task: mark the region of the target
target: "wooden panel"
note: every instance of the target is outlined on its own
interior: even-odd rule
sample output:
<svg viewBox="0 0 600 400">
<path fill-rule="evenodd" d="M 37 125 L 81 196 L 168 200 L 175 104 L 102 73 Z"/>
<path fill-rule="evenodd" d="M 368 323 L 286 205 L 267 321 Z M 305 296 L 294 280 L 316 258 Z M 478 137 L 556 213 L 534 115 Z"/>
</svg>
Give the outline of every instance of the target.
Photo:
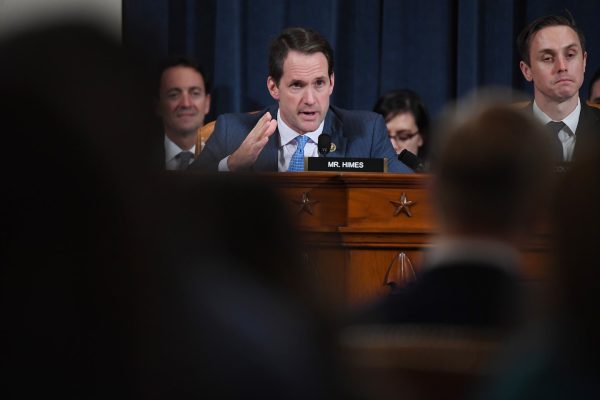
<svg viewBox="0 0 600 400">
<path fill-rule="evenodd" d="M 423 232 L 430 232 L 433 228 L 432 224 L 433 220 L 431 207 L 425 190 L 421 189 L 360 188 L 349 191 L 348 220 L 348 226 L 354 228 L 367 228 L 382 229 L 405 230 Z M 401 200 L 403 196 L 407 203 L 412 203 L 412 205 L 403 207 Z"/>
<path fill-rule="evenodd" d="M 347 304 L 352 307 L 370 302 L 389 293 L 391 289 L 389 282 L 394 281 L 401 286 L 413 278 L 412 273 L 408 264 L 412 264 L 415 273 L 419 270 L 423 260 L 423 249 L 406 248 L 392 249 L 370 249 L 348 249 L 349 257 L 345 273 L 347 277 Z M 403 272 L 401 267 L 400 253 L 404 253 L 408 258 Z M 390 270 L 386 280 L 388 269 Z"/>
<path fill-rule="evenodd" d="M 339 175 L 330 173 L 303 174 L 293 173 L 279 173 L 265 175 L 280 191 L 284 200 L 289 206 L 290 214 L 300 229 L 309 231 L 332 232 L 337 232 L 338 228 L 346 224 L 347 212 L 347 193 L 339 179 Z"/>
<path fill-rule="evenodd" d="M 431 232 L 434 228 L 433 224 L 434 218 L 428 191 L 429 177 L 425 175 L 409 175 L 355 174 L 340 177 L 346 184 L 348 195 L 348 227 L 357 229 L 370 228 L 378 230 L 395 230 L 417 232 Z M 403 195 L 405 200 L 409 205 L 405 207 L 401 207 Z"/>
<path fill-rule="evenodd" d="M 347 301 L 345 273 L 345 269 L 347 253 L 340 245 L 336 246 L 327 246 L 307 247 L 305 254 L 307 271 L 311 282 L 309 282 L 315 293 L 319 298 L 322 305 L 328 309 L 335 311 L 346 307 Z"/>
<path fill-rule="evenodd" d="M 308 229 L 318 231 L 337 231 L 339 226 L 343 226 L 345 224 L 347 212 L 346 207 L 346 192 L 330 185 L 317 185 L 313 187 L 306 186 L 288 189 L 285 194 L 285 201 L 289 204 L 290 210 L 295 221 L 301 229 Z"/>
<path fill-rule="evenodd" d="M 302 240 L 306 247 L 307 260 L 315 278 L 314 286 L 329 306 L 353 306 L 375 300 L 389 292 L 389 288 L 383 285 L 383 278 L 392 259 L 402 252 L 407 255 L 416 271 L 422 262 L 424 252 L 431 247 L 432 238 L 436 231 L 434 211 L 429 193 L 430 176 L 421 174 L 395 174 L 339 173 L 324 172 L 320 173 L 268 173 L 258 175 L 278 190 L 289 207 L 290 214 L 300 230 Z M 525 247 L 525 269 L 522 277 L 527 280 L 544 279 L 547 275 L 547 249 L 542 232 L 536 241 Z M 410 208 L 411 217 L 403 212 L 395 214 L 397 207 L 392 201 L 399 202 L 403 193 L 407 201 L 415 202 Z"/>
</svg>

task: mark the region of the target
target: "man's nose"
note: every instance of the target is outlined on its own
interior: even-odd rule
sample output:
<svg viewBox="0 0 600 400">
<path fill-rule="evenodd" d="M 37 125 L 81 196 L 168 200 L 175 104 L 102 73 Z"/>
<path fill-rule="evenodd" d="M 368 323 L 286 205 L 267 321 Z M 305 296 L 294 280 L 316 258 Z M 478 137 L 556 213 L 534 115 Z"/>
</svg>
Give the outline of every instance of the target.
<svg viewBox="0 0 600 400">
<path fill-rule="evenodd" d="M 305 93 L 304 98 L 304 103 L 308 105 L 311 105 L 315 103 L 316 99 L 315 93 L 314 92 L 312 88 L 308 87 Z"/>
<path fill-rule="evenodd" d="M 568 70 L 567 69 L 567 61 L 565 57 L 561 55 L 560 54 L 557 58 L 557 67 L 559 72 Z"/>
<path fill-rule="evenodd" d="M 181 97 L 180 102 L 180 106 L 185 107 L 190 107 L 191 105 L 191 101 L 190 96 L 186 93 L 184 93 Z"/>
</svg>

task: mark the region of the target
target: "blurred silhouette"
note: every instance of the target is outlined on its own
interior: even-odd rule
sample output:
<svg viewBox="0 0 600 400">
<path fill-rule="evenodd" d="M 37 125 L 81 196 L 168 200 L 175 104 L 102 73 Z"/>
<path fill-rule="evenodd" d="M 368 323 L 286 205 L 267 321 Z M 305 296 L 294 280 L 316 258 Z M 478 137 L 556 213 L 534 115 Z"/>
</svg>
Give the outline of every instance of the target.
<svg viewBox="0 0 600 400">
<path fill-rule="evenodd" d="M 331 385 L 335 379 L 330 332 L 326 329 L 303 264 L 298 242 L 284 206 L 267 184 L 249 176 L 224 175 L 220 176 L 182 176 L 168 178 L 167 192 L 179 194 L 178 210 L 173 209 L 175 220 L 165 241 L 171 267 L 156 279 L 158 296 L 150 297 L 152 316 L 149 320 L 157 326 L 148 330 L 162 333 L 143 352 L 160 361 L 157 371 L 167 378 L 149 385 L 154 393 L 161 393 L 165 398 L 173 393 L 173 386 L 187 389 L 190 393 L 217 393 L 224 398 L 257 397 L 295 399 L 335 397 Z"/>
<path fill-rule="evenodd" d="M 518 323 L 521 310 L 519 280 L 521 272 L 521 248 L 530 242 L 534 227 L 543 215 L 543 202 L 548 200 L 552 171 L 547 136 L 538 122 L 513 106 L 501 104 L 502 99 L 488 98 L 482 93 L 464 101 L 450 112 L 437 132 L 432 161 L 432 198 L 436 207 L 439 232 L 425 258 L 415 280 L 397 289 L 380 302 L 361 312 L 342 336 L 348 355 L 352 382 L 357 382 L 357 372 L 363 372 L 362 389 L 367 398 L 447 399 L 464 398 L 486 373 L 486 367 L 503 339 Z"/>
<path fill-rule="evenodd" d="M 600 320 L 597 314 L 600 303 L 597 283 L 600 279 L 600 272 L 597 261 L 598 255 L 600 212 L 598 205 L 600 201 L 600 189 L 597 184 L 600 161 L 596 149 L 582 149 L 569 172 L 560 183 L 553 212 L 555 224 L 553 244 L 556 257 L 552 266 L 552 279 L 547 289 L 546 306 L 543 313 L 529 323 L 512 342 L 497 366 L 498 375 L 482 397 L 488 399 L 550 399 L 597 398 L 600 394 L 600 353 L 596 343 L 600 335 Z"/>
<path fill-rule="evenodd" d="M 402 89 L 389 92 L 379 98 L 373 110 L 384 117 L 389 137 L 396 152 L 399 156 L 405 150 L 418 157 L 418 161 L 413 161 L 414 167 L 410 162 L 406 163 L 417 172 L 421 171 L 425 168 L 424 163 L 428 156 L 429 140 L 429 115 L 419 95 L 413 91 L 408 89 Z M 420 168 L 417 165 L 422 164 Z"/>
<path fill-rule="evenodd" d="M 333 371 L 327 337 L 303 274 L 293 229 L 280 202 L 267 185 L 245 179 L 220 181 L 209 177 L 167 175 L 156 161 L 156 139 L 149 136 L 148 104 L 138 99 L 152 99 L 151 86 L 138 61 L 124 54 L 118 45 L 94 30 L 72 24 L 26 33 L 0 44 L 0 107 L 5 155 L 1 158 L 3 186 L 2 211 L 2 363 L 6 372 L 2 387 L 2 398 L 30 398 L 59 392 L 64 398 L 198 398 L 218 393 L 220 398 L 332 398 Z"/>
<path fill-rule="evenodd" d="M 145 249 L 156 245 L 147 236 L 153 200 L 149 184 L 152 180 L 151 146 L 144 136 L 150 128 L 141 117 L 145 112 L 141 101 L 147 84 L 114 42 L 95 31 L 75 24 L 26 33 L 0 44 L 0 110 L 4 148 L 1 170 L 4 189 L 2 200 L 2 258 L 3 370 L 8 371 L 2 389 L 5 398 L 29 398 L 49 393 L 58 393 L 67 398 L 92 398 L 133 395 L 131 373 L 135 351 L 135 315 L 132 311 L 133 294 L 140 283 L 133 272 L 151 267 L 151 253 Z"/>
<path fill-rule="evenodd" d="M 546 150 L 547 138 L 537 122 L 509 106 L 490 104 L 479 98 L 478 106 L 465 102 L 444 124 L 444 130 L 440 130 L 435 156 L 432 160 L 433 190 L 440 232 L 426 258 L 416 281 L 387 298 L 377 309 L 364 316 L 366 320 L 374 322 L 394 322 L 439 323 L 487 327 L 499 327 L 512 324 L 517 314 L 517 279 L 520 273 L 520 261 L 519 248 L 530 239 L 531 231 L 541 215 L 540 203 L 547 198 L 550 179 L 549 156 Z"/>
</svg>

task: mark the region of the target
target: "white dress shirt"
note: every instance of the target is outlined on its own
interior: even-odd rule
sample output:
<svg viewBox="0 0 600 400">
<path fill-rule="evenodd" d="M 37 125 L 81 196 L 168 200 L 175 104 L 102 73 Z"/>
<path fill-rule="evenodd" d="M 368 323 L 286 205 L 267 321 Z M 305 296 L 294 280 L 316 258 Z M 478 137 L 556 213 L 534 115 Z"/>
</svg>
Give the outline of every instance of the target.
<svg viewBox="0 0 600 400">
<path fill-rule="evenodd" d="M 186 150 L 181 149 L 179 146 L 169 139 L 165 133 L 164 138 L 165 160 L 166 170 L 177 170 L 178 165 L 179 161 L 175 158 L 179 153 Z M 187 150 L 194 154 L 195 154 L 195 144 L 191 149 Z M 190 162 L 194 160 L 192 159 Z"/>
<path fill-rule="evenodd" d="M 579 97 L 576 108 L 566 117 L 562 121 L 566 125 L 559 131 L 558 135 L 563 147 L 563 161 L 571 161 L 573 156 L 573 152 L 576 140 L 576 130 L 578 125 L 581 108 Z M 553 120 L 539 108 L 534 99 L 533 108 L 533 115 L 545 125 Z"/>
<path fill-rule="evenodd" d="M 278 172 L 286 172 L 288 169 L 290 161 L 297 147 L 296 137 L 300 135 L 296 132 L 285 123 L 281 117 L 279 108 L 277 114 L 277 128 L 279 133 L 278 152 Z M 322 133 L 324 125 L 324 119 L 315 132 L 309 132 L 305 134 L 310 139 L 306 144 L 304 150 L 305 157 L 314 157 L 318 156 L 318 136 Z M 229 170 L 227 163 L 229 156 L 227 156 L 219 162 L 218 170 L 222 172 L 228 172 Z"/>
<path fill-rule="evenodd" d="M 279 136 L 278 170 L 278 171 L 283 172 L 287 171 L 292 157 L 296 150 L 298 145 L 296 139 L 299 134 L 290 128 L 283 120 L 280 115 L 280 111 L 278 110 L 277 116 Z M 306 142 L 304 149 L 304 157 L 318 157 L 318 136 L 322 133 L 324 125 L 324 119 L 316 130 L 316 131 L 304 134 L 304 136 L 308 136 L 310 140 Z"/>
</svg>

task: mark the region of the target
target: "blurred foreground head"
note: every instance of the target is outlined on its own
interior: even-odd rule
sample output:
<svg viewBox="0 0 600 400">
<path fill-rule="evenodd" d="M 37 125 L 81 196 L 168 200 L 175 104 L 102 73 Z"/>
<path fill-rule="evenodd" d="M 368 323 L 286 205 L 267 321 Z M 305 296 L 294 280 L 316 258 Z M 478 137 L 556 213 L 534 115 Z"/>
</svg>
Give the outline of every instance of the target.
<svg viewBox="0 0 600 400">
<path fill-rule="evenodd" d="M 123 52 L 119 44 L 95 30 L 76 25 L 63 25 L 18 35 L 0 45 L 0 117 L 4 154 L 0 157 L 3 192 L 0 209 L 1 267 L 2 361 L 8 373 L 0 395 L 4 398 L 31 398 L 54 392 L 68 398 L 195 398 L 214 391 L 224 398 L 256 397 L 267 398 L 318 398 L 324 387 L 323 351 L 319 344 L 320 332 L 300 295 L 305 292 L 292 229 L 279 198 L 265 185 L 238 179 L 165 176 L 155 152 L 157 142 L 148 133 L 154 131 L 151 109 L 154 85 L 142 75 L 145 68 Z"/>
<path fill-rule="evenodd" d="M 98 31 L 78 25 L 61 25 L 24 33 L 0 43 L 0 113 L 3 153 L 0 159 L 3 192 L 0 209 L 3 335 L 3 359 L 9 372 L 4 388 L 7 398 L 20 397 L 27 398 L 45 392 L 63 393 L 67 397 L 104 397 L 118 392 L 126 396 L 128 361 L 133 349 L 129 334 L 135 323 L 129 316 L 133 289 L 138 283 L 131 276 L 136 269 L 149 267 L 152 258 L 148 249 L 155 248 L 146 225 L 152 226 L 149 218 L 154 200 L 151 191 L 153 176 L 151 145 L 146 139 L 151 127 L 143 101 L 146 86 L 138 67 L 124 55 L 118 43 Z"/>
<path fill-rule="evenodd" d="M 224 398 L 256 397 L 311 398 L 322 389 L 318 366 L 323 365 L 311 316 L 291 292 L 303 292 L 294 251 L 292 229 L 276 196 L 263 185 L 225 179 L 200 179 L 164 175 L 153 151 L 151 107 L 153 85 L 142 77 L 143 68 L 124 53 L 118 44 L 96 31 L 71 24 L 23 34 L 0 45 L 0 115 L 4 153 L 0 158 L 3 190 L 0 212 L 3 337 L 2 358 L 7 373 L 2 392 L 4 398 L 31 398 L 54 392 L 69 398 L 197 398 L 213 389 Z"/>
<path fill-rule="evenodd" d="M 487 94 L 461 103 L 444 122 L 444 129 L 440 132 L 433 164 L 435 198 L 437 203 L 443 230 L 446 234 L 505 240 L 511 241 L 529 229 L 539 215 L 540 206 L 548 198 L 552 172 L 549 154 L 550 143 L 542 128 L 537 121 L 499 98 Z"/>
<path fill-rule="evenodd" d="M 298 238 L 288 214 L 288 208 L 269 184 L 260 177 L 231 174 L 209 175 L 182 174 L 171 177 L 164 187 L 177 196 L 177 207 L 170 210 L 171 223 L 161 246 L 168 251 L 168 268 L 157 274 L 146 299 L 147 313 L 143 353 L 151 362 L 141 387 L 153 396 L 147 398 L 196 398 L 206 393 L 219 393 L 219 398 L 232 399 L 251 397 L 286 399 L 312 399 L 329 398 L 332 370 L 328 333 L 321 327 L 310 274 L 302 260 Z"/>
</svg>

